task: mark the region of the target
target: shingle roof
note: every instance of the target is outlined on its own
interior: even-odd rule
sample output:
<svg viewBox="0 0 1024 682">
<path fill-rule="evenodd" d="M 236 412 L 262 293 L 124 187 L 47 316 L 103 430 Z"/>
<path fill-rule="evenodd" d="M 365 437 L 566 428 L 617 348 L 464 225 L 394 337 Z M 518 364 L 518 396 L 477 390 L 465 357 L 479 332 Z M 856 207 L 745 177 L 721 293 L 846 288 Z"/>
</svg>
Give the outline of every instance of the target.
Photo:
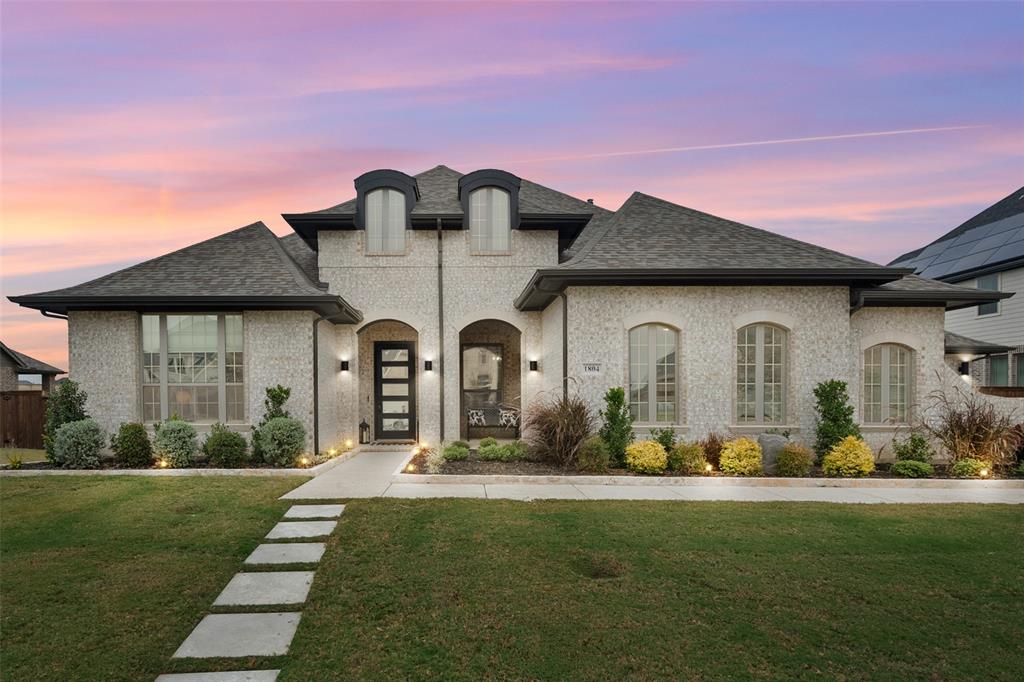
<svg viewBox="0 0 1024 682">
<path fill-rule="evenodd" d="M 1013 293 L 980 290 L 976 288 L 948 283 L 921 277 L 916 275 L 906 275 L 900 279 L 868 288 L 858 289 L 853 294 L 859 305 L 889 306 L 912 305 L 944 306 L 948 311 L 1012 297 Z"/>
<path fill-rule="evenodd" d="M 17 351 L 0 342 L 0 349 L 10 357 L 16 366 L 18 373 L 31 374 L 65 374 L 66 370 L 61 369 Z"/>
<path fill-rule="evenodd" d="M 185 299 L 229 303 L 232 299 L 258 307 L 260 302 L 280 308 L 286 306 L 340 312 L 352 309 L 339 297 L 329 294 L 315 283 L 310 256 L 291 241 L 282 242 L 261 221 L 127 268 L 75 286 L 30 295 L 10 297 L 13 302 L 32 307 L 60 312 L 89 303 L 129 303 L 140 305 L 173 299 Z"/>
<path fill-rule="evenodd" d="M 281 245 L 310 281 L 319 284 L 319 273 L 317 253 L 310 248 L 301 238 L 298 234 L 292 233 L 278 239 Z"/>
<path fill-rule="evenodd" d="M 707 269 L 774 268 L 778 269 L 841 268 L 883 268 L 874 263 L 685 207 L 641 193 L 634 193 L 613 216 L 591 231 L 586 241 L 562 267 L 569 269 Z"/>
<path fill-rule="evenodd" d="M 914 268 L 917 273 L 929 277 L 955 281 L 969 278 L 972 273 L 997 270 L 1024 261 L 1024 186 L 926 246 L 903 255 L 892 261 L 893 265 Z"/>
<path fill-rule="evenodd" d="M 944 339 L 945 353 L 949 354 L 958 353 L 980 354 L 999 353 L 1011 351 L 1010 347 L 977 340 L 951 332 L 946 330 Z"/>
</svg>

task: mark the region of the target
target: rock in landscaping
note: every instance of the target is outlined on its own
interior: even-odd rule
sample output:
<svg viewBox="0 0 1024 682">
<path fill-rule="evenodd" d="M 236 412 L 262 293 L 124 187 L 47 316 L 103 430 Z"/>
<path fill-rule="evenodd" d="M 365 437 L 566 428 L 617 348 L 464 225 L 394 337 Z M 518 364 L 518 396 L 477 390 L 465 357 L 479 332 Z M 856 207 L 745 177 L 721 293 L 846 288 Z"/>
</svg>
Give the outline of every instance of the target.
<svg viewBox="0 0 1024 682">
<path fill-rule="evenodd" d="M 781 435 L 775 434 L 761 434 L 758 438 L 758 443 L 762 450 L 762 467 L 766 475 L 772 475 L 776 474 L 777 459 L 780 452 L 788 443 L 788 439 Z"/>
</svg>

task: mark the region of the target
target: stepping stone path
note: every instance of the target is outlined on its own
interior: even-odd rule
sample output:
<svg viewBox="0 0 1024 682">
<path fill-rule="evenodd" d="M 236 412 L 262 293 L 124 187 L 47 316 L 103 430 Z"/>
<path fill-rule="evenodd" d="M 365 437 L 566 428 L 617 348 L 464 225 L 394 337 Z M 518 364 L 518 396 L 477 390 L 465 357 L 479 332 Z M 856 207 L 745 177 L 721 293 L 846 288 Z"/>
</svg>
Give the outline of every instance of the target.
<svg viewBox="0 0 1024 682">
<path fill-rule="evenodd" d="M 286 655 L 302 615 L 297 611 L 276 612 L 207 614 L 175 652 L 172 658 L 218 658 Z M 286 606 L 305 603 L 314 575 L 314 570 L 254 570 L 236 574 L 213 603 L 213 607 Z M 325 550 L 323 542 L 287 542 L 294 539 L 322 538 L 334 531 L 337 520 L 281 521 L 266 535 L 266 539 L 286 541 L 260 544 L 244 562 L 246 566 L 254 568 L 318 563 Z M 160 675 L 156 682 L 274 682 L 280 670 L 254 670 L 219 672 L 171 674 Z M 285 519 L 336 519 L 344 512 L 344 504 L 328 505 L 294 505 L 284 514 Z"/>
</svg>

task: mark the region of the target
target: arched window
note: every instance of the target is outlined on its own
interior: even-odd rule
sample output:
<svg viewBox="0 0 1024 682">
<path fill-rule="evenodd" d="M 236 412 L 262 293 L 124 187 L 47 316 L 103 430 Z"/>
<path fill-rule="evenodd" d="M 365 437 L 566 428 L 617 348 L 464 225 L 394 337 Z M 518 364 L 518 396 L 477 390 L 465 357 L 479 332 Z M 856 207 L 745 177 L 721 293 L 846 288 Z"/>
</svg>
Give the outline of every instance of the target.
<svg viewBox="0 0 1024 682">
<path fill-rule="evenodd" d="M 367 253 L 374 254 L 401 254 L 405 252 L 406 211 L 406 197 L 403 192 L 390 188 L 381 188 L 370 191 L 366 196 L 366 218 L 365 222 Z"/>
<path fill-rule="evenodd" d="M 864 351 L 863 391 L 863 422 L 870 424 L 895 423 L 906 423 L 908 419 L 908 406 L 911 402 L 913 352 L 905 346 L 891 343 L 886 343 L 873 346 Z"/>
<path fill-rule="evenodd" d="M 759 323 L 743 327 L 737 331 L 737 394 L 736 405 L 737 423 L 764 424 L 785 424 L 785 409 L 787 345 L 787 333 L 782 328 L 768 324 Z"/>
<path fill-rule="evenodd" d="M 677 356 L 678 332 L 671 327 L 657 324 L 649 324 L 632 328 L 629 333 L 629 404 L 633 419 L 639 423 L 678 423 Z"/>
<path fill-rule="evenodd" d="M 502 188 L 488 186 L 473 190 L 469 197 L 469 212 L 471 251 L 475 253 L 509 253 L 511 245 L 510 194 Z"/>
</svg>

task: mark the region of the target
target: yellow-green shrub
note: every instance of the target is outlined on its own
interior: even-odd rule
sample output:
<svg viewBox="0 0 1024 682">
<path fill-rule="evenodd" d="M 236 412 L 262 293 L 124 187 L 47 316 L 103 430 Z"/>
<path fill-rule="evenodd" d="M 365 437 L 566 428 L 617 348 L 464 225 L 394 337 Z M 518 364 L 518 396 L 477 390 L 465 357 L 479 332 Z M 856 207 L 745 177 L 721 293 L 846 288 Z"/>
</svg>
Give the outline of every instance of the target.
<svg viewBox="0 0 1024 682">
<path fill-rule="evenodd" d="M 647 440 L 630 444 L 626 448 L 626 464 L 628 469 L 635 472 L 656 474 L 664 472 L 667 465 L 667 454 L 663 446 L 656 441 Z"/>
<path fill-rule="evenodd" d="M 855 436 L 847 436 L 833 447 L 823 460 L 822 468 L 826 476 L 859 477 L 866 476 L 874 470 L 874 457 L 871 449 L 863 440 Z"/>
<path fill-rule="evenodd" d="M 687 443 L 683 442 L 675 446 L 667 455 L 668 468 L 673 471 L 677 471 L 688 474 L 700 474 L 704 473 L 706 462 L 703 447 L 698 443 Z"/>
<path fill-rule="evenodd" d="M 799 443 L 788 443 L 779 453 L 777 457 L 776 472 L 779 476 L 790 477 L 800 477 L 807 476 L 813 467 L 814 461 L 814 455 L 810 449 Z"/>
<path fill-rule="evenodd" d="M 762 474 L 762 449 L 757 442 L 749 438 L 744 437 L 728 441 L 723 445 L 720 455 L 720 467 L 722 472 L 732 474 L 749 476 Z"/>
</svg>

